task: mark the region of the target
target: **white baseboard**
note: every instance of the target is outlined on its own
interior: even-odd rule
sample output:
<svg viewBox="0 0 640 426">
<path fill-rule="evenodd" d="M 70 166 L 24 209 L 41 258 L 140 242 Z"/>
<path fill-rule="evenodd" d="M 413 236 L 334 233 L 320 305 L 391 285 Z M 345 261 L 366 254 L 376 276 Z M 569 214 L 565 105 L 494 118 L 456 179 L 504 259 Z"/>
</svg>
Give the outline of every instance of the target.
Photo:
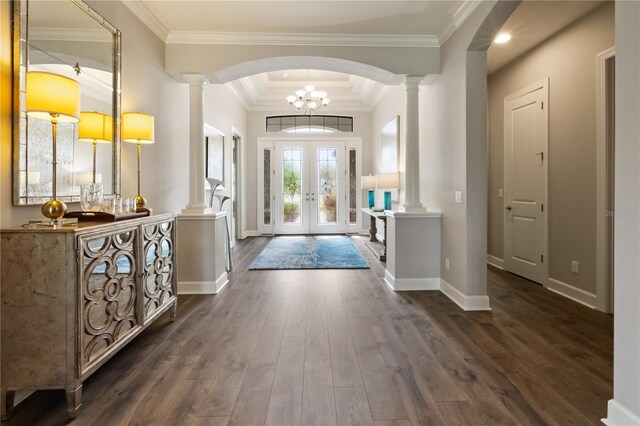
<svg viewBox="0 0 640 426">
<path fill-rule="evenodd" d="M 369 228 L 365 228 L 367 229 L 363 229 L 360 231 L 360 235 L 365 235 L 369 236 Z"/>
<path fill-rule="evenodd" d="M 608 407 L 607 418 L 601 420 L 605 425 L 612 426 L 623 426 L 640 425 L 640 416 L 633 413 L 628 409 L 613 399 L 608 401 Z"/>
<path fill-rule="evenodd" d="M 492 266 L 493 266 L 502 270 L 504 270 L 504 260 L 492 255 L 487 254 L 487 263 Z"/>
<path fill-rule="evenodd" d="M 247 230 L 242 233 L 242 239 L 249 237 L 255 237 L 260 236 L 260 233 L 256 230 Z"/>
<path fill-rule="evenodd" d="M 478 311 L 491 310 L 490 305 L 490 301 L 488 296 L 466 296 L 456 288 L 441 278 L 440 283 L 440 291 L 448 297 L 464 310 L 467 311 Z"/>
<path fill-rule="evenodd" d="M 216 281 L 212 281 L 178 282 L 178 295 L 187 294 L 216 294 L 220 291 L 227 285 L 228 281 L 227 273 L 225 271 Z"/>
<path fill-rule="evenodd" d="M 548 278 L 546 288 L 554 292 L 591 308 L 596 309 L 596 295 L 583 290 L 558 280 L 552 278 Z"/>
<path fill-rule="evenodd" d="M 400 279 L 395 278 L 388 270 L 385 270 L 384 282 L 394 291 L 410 291 L 433 290 L 440 290 L 440 278 L 422 278 Z"/>
</svg>

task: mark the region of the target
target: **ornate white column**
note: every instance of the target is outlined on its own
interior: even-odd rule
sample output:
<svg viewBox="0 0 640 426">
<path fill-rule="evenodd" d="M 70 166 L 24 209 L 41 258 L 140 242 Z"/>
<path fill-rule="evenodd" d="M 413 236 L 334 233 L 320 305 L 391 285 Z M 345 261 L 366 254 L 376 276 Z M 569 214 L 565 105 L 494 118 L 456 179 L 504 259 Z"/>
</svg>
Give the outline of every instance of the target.
<svg viewBox="0 0 640 426">
<path fill-rule="evenodd" d="M 208 82 L 204 76 L 200 74 L 184 74 L 183 76 L 189 84 L 189 102 L 190 106 L 189 111 L 190 122 L 189 133 L 189 202 L 185 209 L 183 209 L 182 214 L 202 214 L 208 212 L 208 206 L 205 199 L 205 154 L 204 131 L 204 106 L 203 91 L 204 87 Z"/>
<path fill-rule="evenodd" d="M 403 205 L 403 211 L 410 213 L 421 213 L 427 211 L 420 201 L 419 138 L 419 85 L 425 76 L 407 76 L 404 83 L 406 90 L 406 129 L 405 152 L 405 201 Z"/>
</svg>

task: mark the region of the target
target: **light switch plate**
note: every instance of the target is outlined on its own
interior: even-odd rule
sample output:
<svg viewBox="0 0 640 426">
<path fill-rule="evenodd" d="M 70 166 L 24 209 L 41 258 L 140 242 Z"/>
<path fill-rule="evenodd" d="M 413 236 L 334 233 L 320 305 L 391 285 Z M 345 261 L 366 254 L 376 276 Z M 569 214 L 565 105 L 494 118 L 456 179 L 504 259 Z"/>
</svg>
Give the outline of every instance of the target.
<svg viewBox="0 0 640 426">
<path fill-rule="evenodd" d="M 579 262 L 574 260 L 572 260 L 571 263 L 571 267 L 572 273 L 578 274 L 579 272 Z"/>
<path fill-rule="evenodd" d="M 462 191 L 455 191 L 455 202 L 458 203 L 462 203 L 463 201 L 463 195 Z"/>
<path fill-rule="evenodd" d="M 503 190 L 502 188 L 498 190 L 498 196 L 499 198 L 503 198 L 504 194 L 503 196 Z"/>
</svg>

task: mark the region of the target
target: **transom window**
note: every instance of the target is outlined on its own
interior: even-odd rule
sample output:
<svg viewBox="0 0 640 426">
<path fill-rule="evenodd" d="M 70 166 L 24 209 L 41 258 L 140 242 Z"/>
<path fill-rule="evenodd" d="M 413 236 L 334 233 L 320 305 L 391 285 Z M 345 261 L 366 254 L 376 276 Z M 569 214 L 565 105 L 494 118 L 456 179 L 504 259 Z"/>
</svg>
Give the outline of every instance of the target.
<svg viewBox="0 0 640 426">
<path fill-rule="evenodd" d="M 338 133 L 353 132 L 353 117 L 341 116 L 317 115 L 310 116 L 308 115 L 288 115 L 284 116 L 271 116 L 266 118 L 266 132 L 296 133 Z"/>
</svg>

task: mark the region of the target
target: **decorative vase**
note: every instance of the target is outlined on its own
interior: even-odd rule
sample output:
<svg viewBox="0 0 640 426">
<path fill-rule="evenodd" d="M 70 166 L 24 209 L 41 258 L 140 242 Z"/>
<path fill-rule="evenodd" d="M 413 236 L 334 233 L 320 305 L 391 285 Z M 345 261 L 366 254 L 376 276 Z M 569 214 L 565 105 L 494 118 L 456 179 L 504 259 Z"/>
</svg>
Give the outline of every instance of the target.
<svg viewBox="0 0 640 426">
<path fill-rule="evenodd" d="M 385 191 L 384 194 L 384 210 L 391 210 L 391 192 L 389 191 Z"/>
<path fill-rule="evenodd" d="M 103 183 L 82 183 L 81 186 L 81 206 L 84 211 L 92 211 L 94 212 L 99 211 L 102 207 L 104 199 Z"/>
<path fill-rule="evenodd" d="M 375 192 L 373 189 L 369 189 L 368 194 L 368 205 L 369 209 L 373 209 L 375 205 Z"/>
</svg>

